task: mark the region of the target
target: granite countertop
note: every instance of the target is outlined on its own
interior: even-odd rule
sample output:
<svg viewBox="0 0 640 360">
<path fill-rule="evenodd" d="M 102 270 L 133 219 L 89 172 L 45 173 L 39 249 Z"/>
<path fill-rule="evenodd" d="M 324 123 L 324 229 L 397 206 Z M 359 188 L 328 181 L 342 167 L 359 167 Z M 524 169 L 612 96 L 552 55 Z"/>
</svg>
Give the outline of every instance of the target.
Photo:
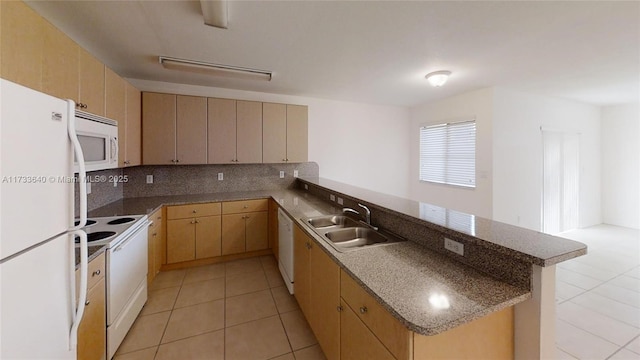
<svg viewBox="0 0 640 360">
<path fill-rule="evenodd" d="M 305 218 L 337 213 L 341 210 L 302 190 L 270 190 L 266 191 L 236 192 L 193 195 L 184 195 L 122 199 L 90 212 L 90 217 L 141 214 L 149 214 L 162 206 L 204 202 L 274 198 L 285 212 L 332 258 L 391 313 L 409 329 L 424 335 L 434 335 L 528 299 L 531 295 L 530 290 L 517 287 L 495 279 L 471 267 L 467 266 L 410 241 L 342 253 L 338 252 L 306 225 Z M 429 304 L 429 298 L 432 294 L 446 298 L 450 305 L 448 309 L 439 309 Z"/>
<path fill-rule="evenodd" d="M 330 191 L 335 194 L 360 199 L 365 204 L 378 205 L 393 214 L 422 224 L 441 232 L 448 233 L 455 232 L 466 235 L 479 245 L 539 266 L 550 266 L 586 254 L 587 246 L 582 243 L 519 227 L 464 213 L 390 195 L 384 194 L 323 178 L 301 178 L 302 181 Z M 453 230 L 442 224 L 438 223 L 443 217 L 431 216 L 430 212 L 447 213 L 447 218 L 455 217 L 458 219 L 471 218 L 460 223 L 471 224 L 468 228 L 460 227 Z M 423 205 L 428 205 L 429 211 L 425 211 Z"/>
</svg>

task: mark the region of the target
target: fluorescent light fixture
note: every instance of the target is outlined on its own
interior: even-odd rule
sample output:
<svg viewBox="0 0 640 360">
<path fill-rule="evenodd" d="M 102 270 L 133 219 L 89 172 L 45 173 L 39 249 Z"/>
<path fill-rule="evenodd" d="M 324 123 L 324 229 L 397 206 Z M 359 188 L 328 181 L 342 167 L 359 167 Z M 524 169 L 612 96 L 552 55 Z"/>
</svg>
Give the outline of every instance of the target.
<svg viewBox="0 0 640 360">
<path fill-rule="evenodd" d="M 272 78 L 272 72 L 270 71 L 246 68 L 189 60 L 160 56 L 159 57 L 159 61 L 166 69 L 186 71 L 209 75 L 216 76 L 220 76 L 253 80 L 257 80 L 270 81 Z"/>
<path fill-rule="evenodd" d="M 436 87 L 440 87 L 444 85 L 448 79 L 448 77 L 451 75 L 451 71 L 443 70 L 442 71 L 438 71 L 432 72 L 426 75 L 425 77 L 432 86 Z"/>
<path fill-rule="evenodd" d="M 201 0 L 200 2 L 205 24 L 208 25 L 224 29 L 228 29 L 228 20 L 227 1 L 211 0 Z"/>
</svg>

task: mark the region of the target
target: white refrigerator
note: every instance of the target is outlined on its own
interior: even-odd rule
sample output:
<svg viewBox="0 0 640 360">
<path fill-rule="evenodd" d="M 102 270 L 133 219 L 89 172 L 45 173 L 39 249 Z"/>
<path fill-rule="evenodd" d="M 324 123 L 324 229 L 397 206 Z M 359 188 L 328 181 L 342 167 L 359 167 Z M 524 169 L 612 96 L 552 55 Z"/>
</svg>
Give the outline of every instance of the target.
<svg viewBox="0 0 640 360">
<path fill-rule="evenodd" d="M 82 317 L 86 295 L 86 260 L 87 251 L 86 234 L 80 230 L 86 220 L 86 192 L 81 182 L 80 209 L 81 224 L 74 228 L 74 189 L 73 154 L 82 162 L 83 156 L 74 130 L 75 102 L 68 100 L 61 100 L 5 80 L 0 80 L 0 359 L 76 359 L 77 327 Z M 75 248 L 74 239 L 76 235 L 80 238 L 81 266 L 81 280 L 77 290 L 75 278 Z M 81 165 L 79 178 L 85 178 L 84 169 Z"/>
</svg>

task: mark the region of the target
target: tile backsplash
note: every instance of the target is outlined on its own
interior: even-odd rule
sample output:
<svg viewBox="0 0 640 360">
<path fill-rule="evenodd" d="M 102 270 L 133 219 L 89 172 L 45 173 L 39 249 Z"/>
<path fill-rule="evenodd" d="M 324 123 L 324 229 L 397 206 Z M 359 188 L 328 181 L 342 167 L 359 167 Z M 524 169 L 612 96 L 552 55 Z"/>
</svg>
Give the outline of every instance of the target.
<svg viewBox="0 0 640 360">
<path fill-rule="evenodd" d="M 298 172 L 299 177 L 316 177 L 320 174 L 318 164 L 313 161 L 303 163 L 271 164 L 190 165 L 156 166 L 142 166 L 96 171 L 88 173 L 88 179 L 91 183 L 91 192 L 88 196 L 88 210 L 90 211 L 122 198 L 173 195 L 199 194 L 253 190 L 267 190 L 289 188 L 295 183 L 294 170 Z M 79 184 L 75 186 L 76 194 L 75 214 L 79 214 Z M 147 175 L 152 175 L 154 183 L 147 183 Z M 222 173 L 223 180 L 218 180 L 218 173 Z M 280 178 L 280 171 L 284 171 L 284 178 Z"/>
</svg>

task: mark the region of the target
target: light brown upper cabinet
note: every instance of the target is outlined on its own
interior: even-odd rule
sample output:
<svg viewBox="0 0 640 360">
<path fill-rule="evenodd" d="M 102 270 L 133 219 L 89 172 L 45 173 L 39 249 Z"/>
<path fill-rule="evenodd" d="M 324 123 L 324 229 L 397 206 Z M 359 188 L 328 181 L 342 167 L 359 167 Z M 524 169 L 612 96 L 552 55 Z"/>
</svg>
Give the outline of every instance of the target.
<svg viewBox="0 0 640 360">
<path fill-rule="evenodd" d="M 296 105 L 286 105 L 287 121 L 287 127 L 286 131 L 287 135 L 287 162 L 308 162 L 308 106 Z"/>
<path fill-rule="evenodd" d="M 123 157 L 124 161 L 120 166 L 136 166 L 141 164 L 141 92 L 133 86 L 127 82 L 125 83 L 126 101 L 126 112 L 124 148 L 119 151 L 125 155 Z"/>
<path fill-rule="evenodd" d="M 207 98 L 203 97 L 187 96 L 178 95 L 176 101 L 177 106 L 176 111 L 176 162 L 180 164 L 207 164 Z"/>
<path fill-rule="evenodd" d="M 62 99 L 72 99 L 77 102 L 79 83 L 78 57 L 79 53 L 79 48 L 77 44 L 63 33 L 48 23 L 44 22 L 45 33 L 43 58 L 42 67 L 42 80 L 43 92 Z"/>
<path fill-rule="evenodd" d="M 119 149 L 118 156 L 118 166 L 124 166 L 125 157 L 126 123 L 126 81 L 118 76 L 115 72 L 108 68 L 105 68 L 105 116 L 118 122 L 118 145 Z"/>
<path fill-rule="evenodd" d="M 253 101 L 237 101 L 237 162 L 240 163 L 262 163 L 262 103 Z"/>
<path fill-rule="evenodd" d="M 264 103 L 263 108 L 263 163 L 306 162 L 308 158 L 308 107 L 306 106 Z"/>
<path fill-rule="evenodd" d="M 78 52 L 79 74 L 79 85 L 76 103 L 83 105 L 82 110 L 98 115 L 104 116 L 105 112 L 105 66 L 99 61 L 85 50 L 79 47 Z"/>
<path fill-rule="evenodd" d="M 286 104 L 263 103 L 263 163 L 278 163 L 287 161 L 287 116 L 286 112 L 287 108 Z"/>
<path fill-rule="evenodd" d="M 2 61 L 0 65 L 0 74 L 2 78 L 42 92 L 42 63 L 44 51 L 45 27 L 46 21 L 24 3 L 20 1 L 0 1 L 1 11 L 0 20 L 1 52 L 0 57 Z"/>
<path fill-rule="evenodd" d="M 143 147 L 143 165 L 162 165 L 175 164 L 176 135 L 176 95 L 145 92 L 142 95 L 142 101 L 143 135 L 142 139 Z"/>
<path fill-rule="evenodd" d="M 207 108 L 208 114 L 207 118 L 208 124 L 208 140 L 207 144 L 208 150 L 208 163 L 213 164 L 218 164 L 233 163 L 237 162 L 236 143 L 236 100 L 228 99 L 208 98 L 208 104 Z"/>
</svg>

